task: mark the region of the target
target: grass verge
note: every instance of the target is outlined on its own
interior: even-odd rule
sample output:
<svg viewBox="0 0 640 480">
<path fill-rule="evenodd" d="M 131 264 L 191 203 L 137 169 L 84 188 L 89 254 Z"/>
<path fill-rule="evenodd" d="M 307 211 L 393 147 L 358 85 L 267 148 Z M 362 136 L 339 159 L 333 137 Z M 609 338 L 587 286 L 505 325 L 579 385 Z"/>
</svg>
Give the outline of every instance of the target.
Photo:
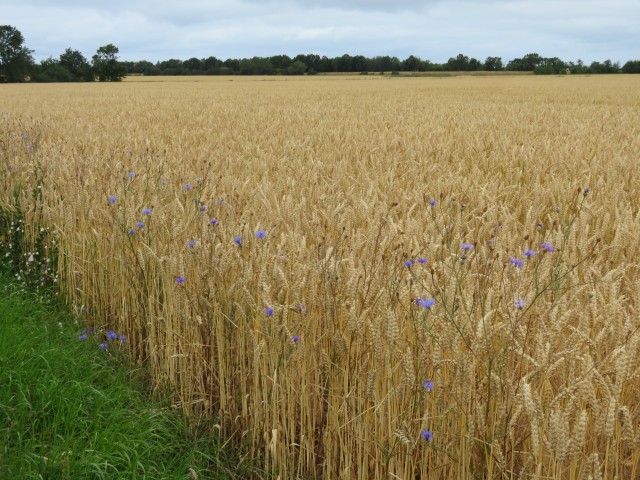
<svg viewBox="0 0 640 480">
<path fill-rule="evenodd" d="M 238 478 L 242 476 L 238 458 L 223 447 L 208 424 L 190 425 L 187 418 L 171 408 L 168 401 L 149 399 L 144 393 L 144 372 L 129 364 L 123 351 L 117 348 L 118 340 L 102 351 L 98 342 L 90 333 L 84 341 L 79 339 L 81 333 L 68 314 L 51 296 L 34 293 L 0 275 L 0 478 L 43 479 L 206 479 Z"/>
</svg>

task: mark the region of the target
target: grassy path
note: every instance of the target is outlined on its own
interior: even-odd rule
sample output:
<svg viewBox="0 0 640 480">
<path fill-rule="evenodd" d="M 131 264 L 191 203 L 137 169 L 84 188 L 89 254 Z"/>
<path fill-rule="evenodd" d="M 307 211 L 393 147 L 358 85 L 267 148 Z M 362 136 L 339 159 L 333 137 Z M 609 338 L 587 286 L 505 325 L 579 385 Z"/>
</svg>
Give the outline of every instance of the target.
<svg viewBox="0 0 640 480">
<path fill-rule="evenodd" d="M 127 364 L 126 357 L 119 347 L 120 338 L 110 339 L 89 333 L 79 339 L 83 331 L 50 297 L 37 295 L 0 276 L 0 479 L 206 479 L 231 478 L 241 475 L 236 466 L 238 462 L 229 456 L 223 463 L 219 443 L 202 427 L 189 429 L 186 419 L 168 407 L 167 402 L 149 400 L 144 393 L 143 373 Z"/>
</svg>

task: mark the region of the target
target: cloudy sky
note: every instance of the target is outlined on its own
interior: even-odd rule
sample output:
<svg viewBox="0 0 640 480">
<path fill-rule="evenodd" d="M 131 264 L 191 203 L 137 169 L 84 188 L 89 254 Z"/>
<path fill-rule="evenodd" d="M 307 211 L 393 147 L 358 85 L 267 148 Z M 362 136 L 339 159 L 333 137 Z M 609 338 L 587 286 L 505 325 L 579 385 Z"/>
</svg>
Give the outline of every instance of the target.
<svg viewBox="0 0 640 480">
<path fill-rule="evenodd" d="M 121 60 L 159 60 L 214 56 L 221 59 L 284 54 L 315 53 L 332 57 L 344 54 L 372 56 L 391 55 L 403 59 L 412 54 L 436 62 L 444 62 L 460 53 L 483 60 L 488 56 L 500 56 L 505 61 L 533 52 L 549 57 L 557 56 L 566 61 L 581 59 L 587 63 L 609 59 L 623 63 L 631 59 L 640 59 L 640 0 L 260 0 L 0 0 L 0 24 L 12 25 L 20 30 L 37 60 L 51 56 L 56 57 L 68 47 L 81 50 L 89 59 L 99 46 L 112 43 L 119 47 Z"/>
</svg>

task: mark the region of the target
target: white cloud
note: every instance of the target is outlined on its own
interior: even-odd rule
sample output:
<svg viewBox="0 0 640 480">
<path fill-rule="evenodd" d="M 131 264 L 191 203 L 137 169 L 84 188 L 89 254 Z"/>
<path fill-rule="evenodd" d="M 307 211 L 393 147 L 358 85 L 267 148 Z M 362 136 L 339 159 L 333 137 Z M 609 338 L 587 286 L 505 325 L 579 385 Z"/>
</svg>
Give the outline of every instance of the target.
<svg viewBox="0 0 640 480">
<path fill-rule="evenodd" d="M 162 0 L 113 0 L 109 2 L 76 0 L 24 0 L 3 7 L 3 23 L 15 26 L 25 35 L 27 47 L 34 49 L 37 59 L 60 55 L 68 46 L 80 50 L 89 58 L 101 44 L 113 43 L 119 47 L 121 59 L 147 59 L 153 61 L 175 58 L 204 57 L 212 55 L 222 58 L 307 53 L 335 56 L 345 53 L 368 55 L 395 55 L 403 59 L 412 54 L 440 63 L 460 53 L 483 60 L 487 56 L 501 56 L 505 61 L 531 52 L 573 60 L 580 58 L 588 62 L 607 58 L 624 61 L 638 57 L 640 4 L 637 0 L 488 0 L 269 0 L 185 0 L 181 2 Z"/>
</svg>

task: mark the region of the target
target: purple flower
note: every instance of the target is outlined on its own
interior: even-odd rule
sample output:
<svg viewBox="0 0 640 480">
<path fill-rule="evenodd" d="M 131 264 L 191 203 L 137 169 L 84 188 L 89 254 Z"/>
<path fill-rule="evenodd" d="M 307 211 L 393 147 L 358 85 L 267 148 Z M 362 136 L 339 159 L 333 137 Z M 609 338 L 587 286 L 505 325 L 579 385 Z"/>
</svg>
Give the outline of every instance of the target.
<svg viewBox="0 0 640 480">
<path fill-rule="evenodd" d="M 78 336 L 78 340 L 83 341 L 85 341 L 87 338 L 87 333 L 85 333 L 83 332 L 82 334 Z"/>
<path fill-rule="evenodd" d="M 267 235 L 267 234 L 264 230 L 260 229 L 255 233 L 256 238 L 260 239 L 264 239 Z"/>
<path fill-rule="evenodd" d="M 423 379 L 422 381 L 422 385 L 424 389 L 428 391 L 432 391 L 434 387 L 434 382 L 429 380 Z"/>
<path fill-rule="evenodd" d="M 242 246 L 242 240 L 241 236 L 235 236 L 233 242 L 240 247 Z"/>
<path fill-rule="evenodd" d="M 143 229 L 145 224 L 141 221 L 137 221 L 136 223 L 136 227 L 140 229 Z"/>
<path fill-rule="evenodd" d="M 192 240 L 188 242 L 187 245 L 189 248 L 193 248 L 197 245 L 197 241 L 196 240 Z"/>
<path fill-rule="evenodd" d="M 296 335 L 295 334 L 292 338 L 292 339 L 294 343 L 298 343 L 300 339 L 300 337 Z"/>
<path fill-rule="evenodd" d="M 102 343 L 99 345 L 100 349 L 105 350 L 108 348 L 108 344 L 106 343 Z"/>
<path fill-rule="evenodd" d="M 428 259 L 424 257 L 422 257 L 417 259 L 417 262 L 421 264 L 424 264 L 428 262 Z"/>
<path fill-rule="evenodd" d="M 524 264 L 520 259 L 513 257 L 512 256 L 509 260 L 509 262 L 516 266 L 519 270 L 520 269 L 522 268 Z"/>
<path fill-rule="evenodd" d="M 473 245 L 471 244 L 466 243 L 462 243 L 461 245 L 461 249 L 466 252 L 467 252 L 473 249 Z"/>
<path fill-rule="evenodd" d="M 524 255 L 528 258 L 529 258 L 533 257 L 536 253 L 535 251 L 527 249 L 527 250 L 524 251 Z"/>
<path fill-rule="evenodd" d="M 175 284 L 181 285 L 185 283 L 186 279 L 185 277 L 181 275 L 182 276 L 178 276 L 175 281 L 177 283 Z"/>
<path fill-rule="evenodd" d="M 590 186 L 589 188 L 588 186 L 584 188 L 583 192 L 583 196 L 586 197 L 590 191 Z"/>
<path fill-rule="evenodd" d="M 268 316 L 272 316 L 274 312 L 274 309 L 271 307 L 267 307 L 265 311 L 266 315 Z"/>
<path fill-rule="evenodd" d="M 191 184 L 185 184 L 184 187 L 185 190 L 192 190 L 192 188 L 193 188 Z"/>
<path fill-rule="evenodd" d="M 128 178 L 132 179 L 136 176 L 135 172 L 132 171 L 128 173 Z"/>
<path fill-rule="evenodd" d="M 435 299 L 433 298 L 425 299 L 421 297 L 416 300 L 416 304 L 417 304 L 428 310 L 435 304 Z"/>
<path fill-rule="evenodd" d="M 433 207 L 435 206 L 437 202 L 436 201 L 435 199 L 431 199 L 429 202 L 430 206 Z"/>
<path fill-rule="evenodd" d="M 200 207 L 200 211 L 205 212 L 206 212 L 207 208 L 207 206 L 205 205 L 201 205 Z"/>
<path fill-rule="evenodd" d="M 524 299 L 520 298 L 515 298 L 514 301 L 514 305 L 518 310 L 522 310 L 526 305 L 526 301 Z"/>
<path fill-rule="evenodd" d="M 152 211 L 152 209 L 148 208 L 146 208 L 142 210 L 142 213 L 145 215 L 151 215 Z"/>
<path fill-rule="evenodd" d="M 414 261 L 410 259 L 406 261 L 405 260 L 404 265 L 408 268 L 409 268 L 413 266 L 414 262 Z"/>
<path fill-rule="evenodd" d="M 426 441 L 431 442 L 433 439 L 433 432 L 429 430 L 423 429 L 420 434 L 422 439 Z"/>
<path fill-rule="evenodd" d="M 126 336 L 124 335 L 120 335 L 118 338 L 121 343 L 125 343 L 126 339 Z"/>
<path fill-rule="evenodd" d="M 116 332 L 112 330 L 109 330 L 107 333 L 107 338 L 110 340 L 115 340 L 118 336 Z"/>
<path fill-rule="evenodd" d="M 115 196 L 109 196 L 107 197 L 110 204 L 111 202 L 112 204 L 116 202 L 117 201 L 117 197 Z"/>
<path fill-rule="evenodd" d="M 212 219 L 210 219 L 209 224 L 213 226 L 218 224 L 218 220 L 214 218 Z"/>
<path fill-rule="evenodd" d="M 545 242 L 541 244 L 541 248 L 547 252 L 551 253 L 552 252 L 555 250 L 552 244 L 548 242 Z"/>
<path fill-rule="evenodd" d="M 129 229 L 128 232 L 128 233 L 130 236 L 135 235 L 136 232 L 135 229 L 131 228 L 133 229 Z"/>
</svg>

